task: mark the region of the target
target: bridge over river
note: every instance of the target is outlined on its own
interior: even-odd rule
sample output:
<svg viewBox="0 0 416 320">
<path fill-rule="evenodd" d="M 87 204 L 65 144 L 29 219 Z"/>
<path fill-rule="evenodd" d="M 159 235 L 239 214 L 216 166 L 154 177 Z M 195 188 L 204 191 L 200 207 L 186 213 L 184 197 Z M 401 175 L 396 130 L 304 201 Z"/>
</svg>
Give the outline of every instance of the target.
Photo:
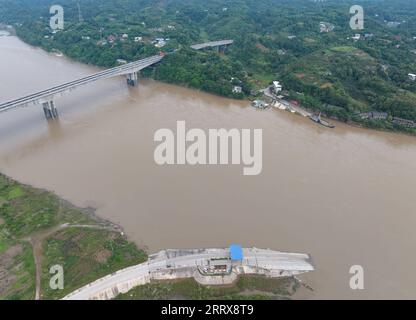
<svg viewBox="0 0 416 320">
<path fill-rule="evenodd" d="M 46 119 L 51 119 L 58 118 L 58 113 L 54 101 L 54 99 L 66 93 L 71 91 L 80 86 L 85 85 L 98 80 L 124 75 L 126 75 L 128 85 L 135 86 L 138 81 L 138 77 L 137 73 L 141 70 L 149 66 L 160 62 L 163 58 L 165 54 L 160 54 L 109 69 L 72 81 L 59 85 L 6 102 L 0 104 L 0 112 L 5 111 L 19 107 L 26 106 L 33 104 L 42 104 Z M 232 40 L 221 40 L 198 44 L 191 46 L 194 49 L 198 50 L 210 47 L 218 48 L 219 52 L 224 52 L 226 47 L 234 42 Z"/>
<path fill-rule="evenodd" d="M 123 75 L 127 75 L 127 81 L 128 85 L 135 86 L 138 81 L 138 77 L 137 73 L 141 70 L 149 66 L 159 62 L 163 59 L 163 55 L 156 55 L 144 59 L 129 63 L 109 69 L 72 81 L 59 85 L 16 99 L 0 104 L 0 112 L 9 110 L 14 108 L 26 106 L 33 104 L 42 104 L 46 118 L 49 119 L 58 118 L 58 113 L 54 101 L 55 98 L 73 90 L 80 86 L 88 84 L 99 80 Z"/>
</svg>

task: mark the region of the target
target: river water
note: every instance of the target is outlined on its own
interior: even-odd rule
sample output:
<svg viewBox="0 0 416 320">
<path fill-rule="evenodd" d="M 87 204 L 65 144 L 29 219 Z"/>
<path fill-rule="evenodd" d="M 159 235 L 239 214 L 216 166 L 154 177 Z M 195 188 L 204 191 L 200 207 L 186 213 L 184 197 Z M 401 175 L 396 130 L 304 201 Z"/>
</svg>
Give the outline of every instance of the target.
<svg viewBox="0 0 416 320">
<path fill-rule="evenodd" d="M 416 298 L 416 231 L 416 139 L 408 136 L 360 129 L 339 124 L 332 130 L 321 127 L 302 117 L 278 110 L 259 111 L 247 106 L 247 102 L 235 101 L 180 87 L 147 80 L 135 88 L 128 88 L 123 77 L 100 81 L 78 89 L 55 101 L 60 114 L 60 121 L 46 122 L 40 105 L 0 113 L 0 171 L 22 182 L 50 190 L 79 206 L 96 207 L 98 215 L 121 225 L 130 239 L 152 252 L 164 248 L 225 247 L 232 243 L 311 254 L 318 270 L 302 277 L 315 291 L 301 290 L 296 297 L 309 299 L 328 298 Z M 242 176 L 242 165 L 194 166 L 185 165 L 159 166 L 154 163 L 153 153 L 156 146 L 152 135 L 160 128 L 175 129 L 177 120 L 185 120 L 188 128 L 263 128 L 263 172 L 257 176 Z M 0 102 L 4 101 L 95 72 L 97 68 L 80 64 L 29 46 L 12 36 L 0 38 Z M 351 290 L 349 286 L 351 265 L 361 265 L 364 269 L 364 290 Z"/>
</svg>

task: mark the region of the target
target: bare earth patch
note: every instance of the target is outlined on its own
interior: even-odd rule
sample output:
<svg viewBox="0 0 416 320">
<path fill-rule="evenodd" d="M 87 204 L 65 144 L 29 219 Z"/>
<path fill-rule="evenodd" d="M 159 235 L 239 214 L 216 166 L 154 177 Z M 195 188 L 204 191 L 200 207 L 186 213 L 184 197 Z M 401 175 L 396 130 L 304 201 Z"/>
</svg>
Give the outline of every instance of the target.
<svg viewBox="0 0 416 320">
<path fill-rule="evenodd" d="M 4 253 L 0 255 L 0 296 L 2 296 L 8 289 L 10 287 L 18 280 L 16 276 L 10 270 L 14 262 L 13 258 L 24 250 L 21 245 L 16 245 L 7 249 Z"/>
<path fill-rule="evenodd" d="M 110 258 L 112 256 L 112 252 L 109 250 L 105 249 L 96 253 L 94 258 L 95 258 L 96 261 L 100 263 L 106 263 L 109 257 Z"/>
<path fill-rule="evenodd" d="M 257 48 L 263 52 L 269 52 L 270 50 L 266 47 L 263 45 L 259 43 L 257 43 L 256 45 L 256 49 Z"/>
<path fill-rule="evenodd" d="M 22 245 L 14 245 L 7 249 L 0 257 L 0 260 L 4 255 L 7 258 L 13 259 L 16 255 L 20 254 L 23 250 Z"/>
<path fill-rule="evenodd" d="M 332 84 L 330 83 L 325 83 L 321 85 L 321 86 L 319 87 L 323 89 L 332 87 Z"/>
</svg>

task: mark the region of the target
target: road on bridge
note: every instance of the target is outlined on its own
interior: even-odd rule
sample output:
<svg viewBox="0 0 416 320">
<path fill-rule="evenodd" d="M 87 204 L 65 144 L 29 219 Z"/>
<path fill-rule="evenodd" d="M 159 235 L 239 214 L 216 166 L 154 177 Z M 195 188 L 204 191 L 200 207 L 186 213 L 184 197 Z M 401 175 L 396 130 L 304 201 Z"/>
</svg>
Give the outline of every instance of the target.
<svg viewBox="0 0 416 320">
<path fill-rule="evenodd" d="M 27 105 L 33 103 L 35 104 L 43 100 L 51 100 L 56 95 L 73 90 L 77 87 L 83 85 L 99 80 L 107 78 L 135 73 L 149 66 L 159 62 L 163 59 L 163 55 L 157 55 L 126 64 L 109 69 L 72 81 L 56 86 L 16 99 L 0 104 L 0 112 L 9 110 L 18 107 Z"/>
</svg>

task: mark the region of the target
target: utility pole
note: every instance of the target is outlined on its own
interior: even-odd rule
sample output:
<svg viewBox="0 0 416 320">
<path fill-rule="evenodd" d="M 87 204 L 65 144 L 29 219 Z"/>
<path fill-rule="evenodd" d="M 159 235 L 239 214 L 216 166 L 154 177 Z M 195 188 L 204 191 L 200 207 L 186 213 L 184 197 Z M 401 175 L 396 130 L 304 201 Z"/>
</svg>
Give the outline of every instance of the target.
<svg viewBox="0 0 416 320">
<path fill-rule="evenodd" d="M 78 1 L 77 1 L 78 13 L 79 17 L 79 21 L 80 23 L 83 22 L 83 19 L 80 6 L 80 2 Z"/>
</svg>

